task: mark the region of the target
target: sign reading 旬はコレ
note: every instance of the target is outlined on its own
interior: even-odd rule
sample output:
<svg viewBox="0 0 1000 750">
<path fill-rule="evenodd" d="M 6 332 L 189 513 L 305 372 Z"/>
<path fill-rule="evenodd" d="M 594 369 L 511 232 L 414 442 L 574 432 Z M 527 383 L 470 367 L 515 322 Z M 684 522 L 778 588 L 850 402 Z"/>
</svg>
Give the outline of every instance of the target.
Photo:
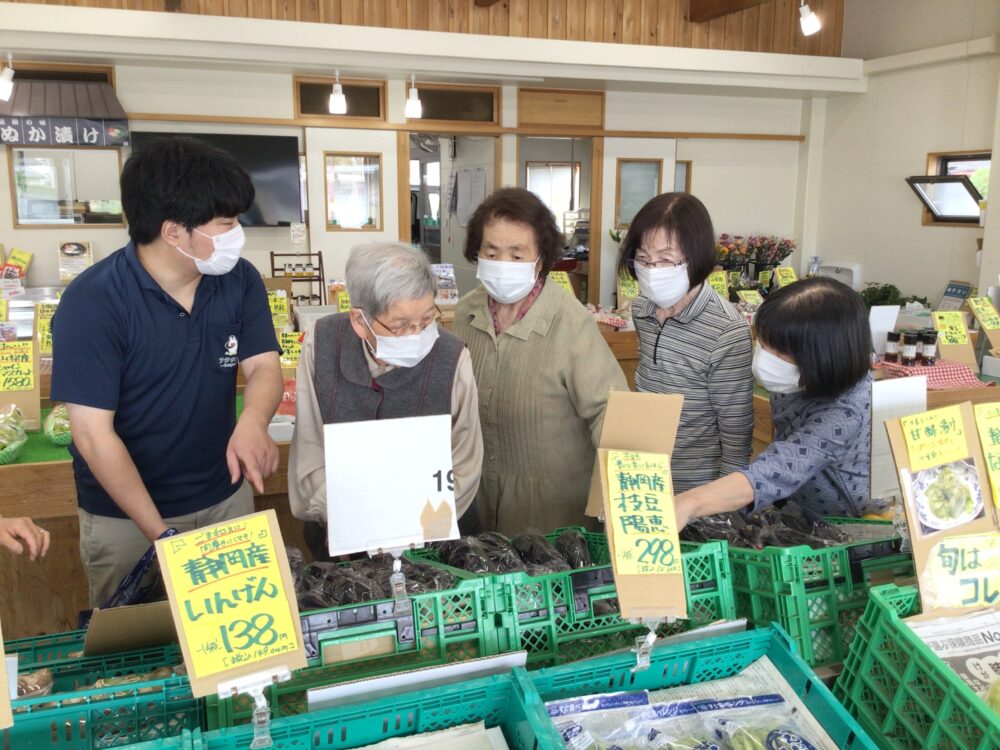
<svg viewBox="0 0 1000 750">
<path fill-rule="evenodd" d="M 292 654 L 304 654 L 297 608 L 290 597 L 288 567 L 273 511 L 267 511 L 157 541 L 157 550 L 189 672 L 194 680 L 217 679 L 232 670 L 253 667 L 276 657 L 287 657 L 289 669 L 304 663 L 304 656 L 297 662 Z M 195 695 L 212 691 L 200 690 Z"/>
<path fill-rule="evenodd" d="M 943 345 L 969 345 L 970 339 L 962 313 L 957 311 L 933 311 L 933 318 L 939 333 L 939 343 Z"/>
<path fill-rule="evenodd" d="M 302 334 L 295 332 L 281 332 L 279 339 L 279 344 L 282 351 L 280 359 L 282 368 L 293 369 L 297 367 L 300 359 L 302 344 L 300 340 Z"/>
<path fill-rule="evenodd" d="M 619 451 L 609 451 L 607 472 L 610 513 L 609 524 L 613 536 L 615 575 L 681 573 L 681 556 L 672 495 L 672 483 L 668 455 Z"/>
<path fill-rule="evenodd" d="M 950 406 L 900 419 L 909 458 L 910 468 L 914 472 L 958 461 L 968 457 L 968 451 L 961 412 L 958 406 Z"/>
<path fill-rule="evenodd" d="M 931 582 L 934 608 L 955 607 L 967 608 L 1000 606 L 1000 534 L 994 533 L 950 537 L 935 544 L 929 556 L 925 578 Z"/>
<path fill-rule="evenodd" d="M 18 341 L 0 342 L 0 392 L 29 391 L 34 389 L 34 375 L 35 371 L 33 351 L 33 342 L 20 340 Z"/>
</svg>

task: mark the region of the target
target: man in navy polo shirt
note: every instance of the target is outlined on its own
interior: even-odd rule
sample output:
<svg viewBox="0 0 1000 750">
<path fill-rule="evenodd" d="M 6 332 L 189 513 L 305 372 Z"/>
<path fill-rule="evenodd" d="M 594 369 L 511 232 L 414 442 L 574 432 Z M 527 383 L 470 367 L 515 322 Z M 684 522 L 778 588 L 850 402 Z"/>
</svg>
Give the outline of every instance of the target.
<svg viewBox="0 0 1000 750">
<path fill-rule="evenodd" d="M 72 453 L 79 505 L 81 558 L 88 576 L 91 606 L 101 606 L 152 543 L 170 527 L 183 531 L 253 512 L 253 493 L 245 478 L 261 492 L 263 478 L 277 470 L 278 452 L 266 429 L 281 399 L 282 383 L 277 344 L 261 275 L 240 254 L 245 238 L 236 216 L 251 207 L 255 191 L 249 177 L 227 153 L 192 138 L 170 138 L 151 142 L 128 159 L 121 176 L 121 196 L 132 242 L 76 278 L 64 293 L 52 323 L 54 350 L 51 398 L 68 403 L 73 433 Z M 246 381 L 242 415 L 236 419 L 236 370 L 241 367 Z"/>
</svg>

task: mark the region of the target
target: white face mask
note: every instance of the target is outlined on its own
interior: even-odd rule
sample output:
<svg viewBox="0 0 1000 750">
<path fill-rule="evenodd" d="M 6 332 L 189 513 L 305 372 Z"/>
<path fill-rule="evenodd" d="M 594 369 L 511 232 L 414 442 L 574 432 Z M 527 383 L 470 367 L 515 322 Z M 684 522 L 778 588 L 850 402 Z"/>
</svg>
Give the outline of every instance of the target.
<svg viewBox="0 0 1000 750">
<path fill-rule="evenodd" d="M 764 349 L 758 342 L 753 353 L 752 371 L 755 377 L 761 385 L 771 393 L 787 394 L 800 391 L 800 371 L 797 365 L 788 362 Z"/>
<path fill-rule="evenodd" d="M 199 259 L 183 251 L 179 246 L 174 246 L 181 254 L 192 259 L 195 263 L 197 270 L 204 275 L 222 275 L 232 270 L 237 263 L 245 243 L 245 234 L 241 225 L 238 224 L 231 229 L 219 235 L 208 235 L 196 229 L 191 230 L 196 233 L 211 239 L 214 247 L 212 255 L 206 260 Z"/>
<path fill-rule="evenodd" d="M 683 298 L 691 288 L 686 264 L 670 268 L 645 268 L 637 263 L 634 268 L 641 293 L 654 302 L 658 308 L 670 308 Z"/>
<path fill-rule="evenodd" d="M 376 339 L 376 345 L 373 357 L 392 366 L 408 368 L 416 366 L 429 354 L 439 337 L 437 322 L 433 323 L 418 334 L 397 337 L 389 336 L 381 336 L 376 334 L 365 318 L 365 323 Z M 366 340 L 365 345 L 370 346 Z"/>
<path fill-rule="evenodd" d="M 536 262 L 499 261 L 480 258 L 477 265 L 477 279 L 481 281 L 490 296 L 495 300 L 504 304 L 511 304 L 521 300 L 530 293 L 537 280 Z"/>
</svg>

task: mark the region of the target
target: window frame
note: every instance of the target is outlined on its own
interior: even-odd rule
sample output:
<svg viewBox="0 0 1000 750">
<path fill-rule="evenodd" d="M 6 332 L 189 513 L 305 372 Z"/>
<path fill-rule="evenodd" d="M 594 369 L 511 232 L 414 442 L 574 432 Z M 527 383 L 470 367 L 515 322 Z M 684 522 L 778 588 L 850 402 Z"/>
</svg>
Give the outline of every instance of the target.
<svg viewBox="0 0 1000 750">
<path fill-rule="evenodd" d="M 335 77 L 317 76 L 293 76 L 294 118 L 298 123 L 327 125 L 333 123 L 349 123 L 362 124 L 383 123 L 387 122 L 387 81 L 383 79 L 369 79 L 341 77 L 340 82 L 342 86 L 366 86 L 379 89 L 379 105 L 380 115 L 376 117 L 371 116 L 322 114 L 304 113 L 302 110 L 300 88 L 300 83 L 327 85 L 331 87 L 337 82 Z"/>
<path fill-rule="evenodd" d="M 118 169 L 119 180 L 123 167 L 122 148 L 117 146 L 98 146 L 83 148 L 76 144 L 71 145 L 52 145 L 41 147 L 18 145 L 7 145 L 7 154 L 8 170 L 12 216 L 12 225 L 14 229 L 22 230 L 37 229 L 63 229 L 79 227 L 90 229 L 121 229 L 126 227 L 127 223 L 123 209 L 121 222 L 113 223 L 29 223 L 25 224 L 20 221 L 17 199 L 17 189 L 15 175 L 15 165 L 13 157 L 14 150 L 41 151 L 67 150 L 74 151 L 112 151 L 117 152 Z"/>
<path fill-rule="evenodd" d="M 664 160 L 655 158 L 622 157 L 616 159 L 615 190 L 615 202 L 614 225 L 616 229 L 627 229 L 632 222 L 626 223 L 621 222 L 621 199 L 622 177 L 622 165 L 632 163 L 645 163 L 656 164 L 658 169 L 658 177 L 657 192 L 650 199 L 663 192 Z"/>
<path fill-rule="evenodd" d="M 534 160 L 525 162 L 525 168 L 524 181 L 525 189 L 529 189 L 529 179 L 528 172 L 532 165 L 548 167 L 571 167 L 571 181 L 575 184 L 571 186 L 571 191 L 575 196 L 577 205 L 581 202 L 582 161 L 552 160 Z M 565 232 L 564 217 L 556 216 L 557 225 Z M 570 211 L 578 211 L 582 208 L 578 205 L 574 208 L 567 209 Z M 553 207 L 549 207 L 551 211 Z"/>
<path fill-rule="evenodd" d="M 385 231 L 385 225 L 384 214 L 385 210 L 384 171 L 384 160 L 382 152 L 359 152 L 337 151 L 323 151 L 324 200 L 324 223 L 326 231 L 333 232 L 380 232 Z M 327 176 L 328 156 L 339 157 L 373 157 L 378 160 L 379 182 L 379 222 L 377 226 L 365 225 L 358 227 L 345 227 L 331 223 L 329 210 L 332 203 L 330 192 L 330 181 Z"/>
<path fill-rule="evenodd" d="M 501 126 L 502 94 L 502 87 L 477 85 L 426 82 L 422 82 L 417 78 L 415 85 L 419 95 L 422 90 L 449 91 L 484 92 L 493 93 L 493 121 L 455 120 L 419 118 L 406 118 L 406 123 L 419 128 L 452 127 L 458 125 L 467 130 L 487 130 L 491 132 Z M 404 103 L 410 87 L 410 82 L 406 81 L 404 88 Z"/>
<path fill-rule="evenodd" d="M 926 171 L 925 176 L 946 176 L 946 167 L 948 162 L 954 160 L 981 158 L 988 157 L 992 160 L 992 148 L 966 149 L 954 151 L 932 152 L 927 154 Z M 921 199 L 921 225 L 926 226 L 960 228 L 979 227 L 978 222 L 966 221 L 938 220 L 931 211 L 927 209 Z"/>
<path fill-rule="evenodd" d="M 40 71 L 58 73 L 67 73 L 71 75 L 64 80 L 79 80 L 72 77 L 72 73 L 85 73 L 105 76 L 105 82 L 111 85 L 112 89 L 116 91 L 115 66 L 75 63 L 53 63 L 19 60 L 14 58 L 14 70 L 23 72 Z M 40 80 L 28 77 L 22 77 L 22 80 Z"/>
<path fill-rule="evenodd" d="M 979 216 L 964 218 L 956 216 L 948 216 L 936 217 L 928 206 L 926 199 L 916 186 L 922 183 L 936 184 L 941 183 L 960 184 L 964 186 L 969 194 L 977 203 L 983 199 L 969 178 L 964 175 L 949 176 L 931 175 L 907 177 L 906 181 L 917 196 L 924 208 L 924 211 L 930 214 L 933 220 L 932 224 L 939 225 L 946 224 L 959 227 L 979 226 Z"/>
<path fill-rule="evenodd" d="M 684 192 L 690 195 L 691 189 L 693 162 L 690 160 L 675 160 L 675 173 L 673 186 L 676 187 L 676 175 L 677 165 L 685 164 L 685 181 Z"/>
</svg>

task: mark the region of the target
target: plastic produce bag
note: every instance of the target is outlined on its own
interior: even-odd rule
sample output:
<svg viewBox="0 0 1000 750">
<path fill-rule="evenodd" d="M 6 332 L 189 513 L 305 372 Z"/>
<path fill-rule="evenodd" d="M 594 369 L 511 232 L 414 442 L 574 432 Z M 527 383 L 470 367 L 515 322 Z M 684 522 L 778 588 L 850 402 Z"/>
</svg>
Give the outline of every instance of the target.
<svg viewBox="0 0 1000 750">
<path fill-rule="evenodd" d="M 24 415 L 16 405 L 11 404 L 0 410 L 0 465 L 10 464 L 18 458 L 24 445 L 27 441 L 27 436 L 24 425 Z"/>
<path fill-rule="evenodd" d="M 286 546 L 286 553 L 288 561 L 295 591 L 301 591 L 301 581 L 305 564 L 304 555 L 301 550 L 295 547 Z"/>
<path fill-rule="evenodd" d="M 501 534 L 497 532 L 487 532 L 480 534 L 477 538 L 487 549 L 495 572 L 508 572 L 525 570 L 524 561 L 510 542 Z"/>
<path fill-rule="evenodd" d="M 573 570 L 593 566 L 592 557 L 585 538 L 579 531 L 568 529 L 560 534 L 555 541 L 555 547 Z"/>
<path fill-rule="evenodd" d="M 68 446 L 72 441 L 68 408 L 66 404 L 60 403 L 55 406 L 44 420 L 43 429 L 45 434 L 54 445 L 61 446 Z"/>
<path fill-rule="evenodd" d="M 536 531 L 529 531 L 514 537 L 511 544 L 525 563 L 542 566 L 554 572 L 568 571 L 571 567 L 552 543 L 547 540 L 544 536 Z"/>
<path fill-rule="evenodd" d="M 523 570 L 525 566 L 519 555 L 500 534 L 489 533 L 474 537 L 465 537 L 443 543 L 438 547 L 441 561 L 454 567 L 476 573 L 496 573 Z"/>
<path fill-rule="evenodd" d="M 609 750 L 616 747 L 621 748 L 645 747 L 640 740 L 642 733 L 642 718 L 651 716 L 648 693 L 644 691 L 593 695 L 548 702 L 546 708 L 566 747 L 572 750 Z"/>
</svg>

